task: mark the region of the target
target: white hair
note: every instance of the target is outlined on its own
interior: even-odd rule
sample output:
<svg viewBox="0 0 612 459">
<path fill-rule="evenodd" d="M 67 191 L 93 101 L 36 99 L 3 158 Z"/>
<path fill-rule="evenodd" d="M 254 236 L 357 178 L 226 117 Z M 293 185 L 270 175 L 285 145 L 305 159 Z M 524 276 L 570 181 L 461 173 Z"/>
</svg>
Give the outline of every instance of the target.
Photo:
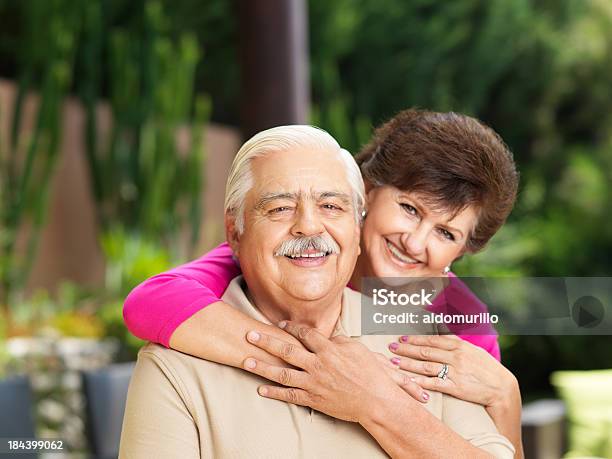
<svg viewBox="0 0 612 459">
<path fill-rule="evenodd" d="M 236 155 L 231 166 L 226 185 L 224 209 L 226 214 L 234 215 L 237 232 L 242 233 L 244 229 L 244 204 L 247 192 L 253 187 L 253 180 L 250 163 L 254 158 L 261 157 L 271 152 L 287 151 L 298 148 L 303 148 L 329 151 L 336 154 L 345 167 L 346 176 L 352 191 L 353 206 L 357 223 L 361 222 L 361 215 L 365 202 L 365 193 L 363 180 L 359 168 L 351 154 L 340 147 L 336 140 L 327 132 L 319 128 L 306 125 L 290 125 L 276 127 L 260 132 L 244 143 Z"/>
</svg>

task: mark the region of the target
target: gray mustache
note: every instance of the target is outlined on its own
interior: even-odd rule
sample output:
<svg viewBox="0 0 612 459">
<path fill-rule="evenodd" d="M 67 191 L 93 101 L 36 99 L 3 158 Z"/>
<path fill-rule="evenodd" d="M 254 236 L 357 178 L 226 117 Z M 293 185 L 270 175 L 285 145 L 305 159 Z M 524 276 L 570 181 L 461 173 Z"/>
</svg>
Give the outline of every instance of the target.
<svg viewBox="0 0 612 459">
<path fill-rule="evenodd" d="M 284 241 L 274 250 L 274 256 L 296 256 L 307 250 L 313 250 L 319 252 L 334 254 L 340 254 L 340 247 L 332 238 L 319 235 L 314 236 L 294 238 L 289 240 Z"/>
</svg>

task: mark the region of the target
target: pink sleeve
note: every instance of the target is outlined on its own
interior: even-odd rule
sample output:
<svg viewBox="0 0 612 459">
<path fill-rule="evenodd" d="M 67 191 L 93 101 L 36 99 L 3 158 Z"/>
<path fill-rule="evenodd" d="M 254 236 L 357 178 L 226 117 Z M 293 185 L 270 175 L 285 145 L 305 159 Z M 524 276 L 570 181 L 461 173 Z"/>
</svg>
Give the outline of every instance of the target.
<svg viewBox="0 0 612 459">
<path fill-rule="evenodd" d="M 434 300 L 431 307 L 426 308 L 430 311 L 436 313 L 473 315 L 484 314 L 488 312 L 487 306 L 476 296 L 462 280 L 452 273 L 449 273 L 449 277 L 450 283 Z M 493 326 L 489 324 L 484 324 L 477 326 L 469 326 L 467 334 L 460 325 L 448 325 L 449 330 L 464 340 L 482 348 L 499 361 L 501 360 L 500 350 L 497 332 Z M 469 335 L 469 331 L 476 332 Z"/>
<path fill-rule="evenodd" d="M 139 338 L 162 344 L 168 348 L 171 336 L 177 327 L 194 314 L 208 305 L 218 301 L 233 278 L 240 274 L 240 267 L 233 257 L 232 250 L 226 242 L 200 258 L 150 278 L 133 289 L 125 300 L 123 311 L 124 321 L 130 332 Z"/>
</svg>

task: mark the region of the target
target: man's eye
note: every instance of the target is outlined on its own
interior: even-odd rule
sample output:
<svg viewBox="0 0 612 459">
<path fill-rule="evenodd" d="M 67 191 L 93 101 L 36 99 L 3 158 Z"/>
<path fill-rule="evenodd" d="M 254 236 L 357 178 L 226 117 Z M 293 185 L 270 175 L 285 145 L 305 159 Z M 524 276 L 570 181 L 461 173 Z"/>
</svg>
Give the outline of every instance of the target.
<svg viewBox="0 0 612 459">
<path fill-rule="evenodd" d="M 280 213 L 285 212 L 290 210 L 290 207 L 282 206 L 280 207 L 274 208 L 269 211 L 271 213 Z"/>
<path fill-rule="evenodd" d="M 333 204 L 323 204 L 323 206 L 322 207 L 329 210 L 343 210 L 340 207 Z"/>
<path fill-rule="evenodd" d="M 400 206 L 407 212 L 412 215 L 417 215 L 417 211 L 414 207 L 410 205 L 405 203 L 401 203 Z"/>
<path fill-rule="evenodd" d="M 440 228 L 440 232 L 443 236 L 444 237 L 449 240 L 454 241 L 455 239 L 454 235 L 448 231 L 442 228 Z"/>
</svg>

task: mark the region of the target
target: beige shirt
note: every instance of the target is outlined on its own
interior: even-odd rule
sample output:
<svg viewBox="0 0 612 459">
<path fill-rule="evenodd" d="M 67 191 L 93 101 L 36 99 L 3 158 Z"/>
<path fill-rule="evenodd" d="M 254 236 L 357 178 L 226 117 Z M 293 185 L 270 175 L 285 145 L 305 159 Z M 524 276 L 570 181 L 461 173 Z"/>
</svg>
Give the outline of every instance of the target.
<svg viewBox="0 0 612 459">
<path fill-rule="evenodd" d="M 376 442 L 359 424 L 338 420 L 311 409 L 261 397 L 257 392 L 258 386 L 269 381 L 240 369 L 203 360 L 149 343 L 141 349 L 129 390 L 120 448 L 121 458 L 322 458 L 367 458 L 386 457 L 385 453 Z M 425 406 L 432 414 L 473 444 L 501 458 L 512 458 L 514 453 L 511 443 L 498 433 L 492 421 L 482 406 L 459 400 L 433 391 L 430 400 Z M 342 312 L 334 333 L 353 336 L 374 351 L 391 355 L 386 348 L 391 339 L 386 336 L 360 336 L 360 307 L 361 295 L 347 288 L 343 293 Z M 261 322 L 270 323 L 247 299 L 243 278 L 233 280 L 223 297 L 224 301 Z"/>
</svg>

